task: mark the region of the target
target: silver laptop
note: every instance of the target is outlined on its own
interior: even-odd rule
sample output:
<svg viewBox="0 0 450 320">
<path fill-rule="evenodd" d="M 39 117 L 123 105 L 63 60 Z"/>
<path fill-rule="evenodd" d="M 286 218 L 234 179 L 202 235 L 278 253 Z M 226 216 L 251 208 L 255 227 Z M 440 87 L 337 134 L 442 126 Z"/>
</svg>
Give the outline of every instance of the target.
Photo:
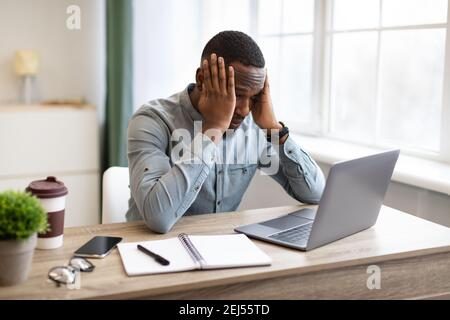
<svg viewBox="0 0 450 320">
<path fill-rule="evenodd" d="M 302 209 L 275 219 L 253 224 L 237 227 L 235 231 L 246 234 L 250 237 L 302 250 L 310 250 L 366 229 L 375 224 L 399 154 L 401 150 L 394 150 L 351 160 L 338 162 L 332 166 L 327 179 L 326 185 L 317 210 L 308 208 Z"/>
</svg>

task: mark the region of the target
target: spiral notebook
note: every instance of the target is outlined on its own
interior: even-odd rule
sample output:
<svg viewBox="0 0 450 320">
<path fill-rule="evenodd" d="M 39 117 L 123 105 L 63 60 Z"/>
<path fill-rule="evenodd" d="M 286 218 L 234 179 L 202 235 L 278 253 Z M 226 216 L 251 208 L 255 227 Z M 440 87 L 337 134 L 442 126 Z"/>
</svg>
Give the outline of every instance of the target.
<svg viewBox="0 0 450 320">
<path fill-rule="evenodd" d="M 177 237 L 161 240 L 139 242 L 121 243 L 117 245 L 125 271 L 129 276 L 186 271 L 200 269 L 212 269 L 242 267 L 271 265 L 271 258 L 260 249 L 244 234 L 216 235 L 191 235 L 181 234 Z M 161 265 L 149 256 L 137 249 L 137 244 L 139 244 L 170 261 L 170 264 L 166 266 Z"/>
</svg>

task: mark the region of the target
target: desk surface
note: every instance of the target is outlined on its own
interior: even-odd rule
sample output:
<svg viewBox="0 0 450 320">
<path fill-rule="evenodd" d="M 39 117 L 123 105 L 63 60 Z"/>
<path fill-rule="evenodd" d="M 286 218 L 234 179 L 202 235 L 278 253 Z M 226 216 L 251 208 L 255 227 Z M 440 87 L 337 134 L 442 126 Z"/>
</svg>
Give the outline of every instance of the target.
<svg viewBox="0 0 450 320">
<path fill-rule="evenodd" d="M 384 206 L 374 227 L 306 253 L 256 240 L 253 241 L 274 260 L 272 266 L 186 272 L 134 277 L 129 277 L 125 274 L 117 249 L 104 259 L 91 259 L 97 268 L 91 273 L 81 273 L 81 289 L 69 289 L 63 286 L 58 288 L 47 279 L 47 272 L 52 267 L 66 264 L 74 251 L 94 235 L 106 235 L 123 237 L 125 242 L 169 238 L 183 232 L 190 234 L 218 234 L 231 233 L 236 226 L 276 217 L 297 210 L 299 206 L 289 206 L 236 212 L 183 217 L 169 233 L 162 235 L 152 234 L 142 222 L 133 222 L 70 228 L 65 229 L 64 247 L 52 250 L 36 250 L 33 259 L 32 269 L 26 282 L 12 287 L 0 287 L 0 299 L 52 299 L 133 298 L 167 296 L 190 290 L 205 290 L 212 287 L 223 287 L 246 283 L 259 283 L 279 278 L 302 275 L 339 269 L 343 270 L 356 266 L 367 265 L 450 252 L 450 229 L 442 226 Z"/>
</svg>

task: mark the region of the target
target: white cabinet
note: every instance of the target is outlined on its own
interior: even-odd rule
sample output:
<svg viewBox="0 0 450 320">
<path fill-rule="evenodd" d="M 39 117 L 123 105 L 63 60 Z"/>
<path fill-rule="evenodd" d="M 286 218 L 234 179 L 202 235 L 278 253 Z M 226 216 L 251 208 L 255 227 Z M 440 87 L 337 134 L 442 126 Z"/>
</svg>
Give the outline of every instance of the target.
<svg viewBox="0 0 450 320">
<path fill-rule="evenodd" d="M 100 223 L 100 204 L 99 134 L 97 118 L 95 109 L 90 107 L 82 108 L 73 108 L 69 106 L 0 106 L 0 191 L 7 189 L 24 189 L 30 181 L 44 178 L 52 174 L 65 183 L 69 191 L 67 200 L 65 226 L 76 226 Z"/>
</svg>

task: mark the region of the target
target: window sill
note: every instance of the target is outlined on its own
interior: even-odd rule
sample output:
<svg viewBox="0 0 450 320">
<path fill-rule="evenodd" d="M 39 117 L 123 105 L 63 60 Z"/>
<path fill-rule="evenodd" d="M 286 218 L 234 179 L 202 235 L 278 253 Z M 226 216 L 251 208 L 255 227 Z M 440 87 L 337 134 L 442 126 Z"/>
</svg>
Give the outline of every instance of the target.
<svg viewBox="0 0 450 320">
<path fill-rule="evenodd" d="M 450 195 L 450 164 L 404 155 L 400 155 L 392 179 L 394 181 L 417 187 Z M 380 152 L 380 149 L 372 148 L 334 140 L 326 138 L 315 137 L 291 133 L 291 137 L 317 161 L 326 164 L 330 165 L 338 161 L 346 160 L 374 153 Z"/>
</svg>

